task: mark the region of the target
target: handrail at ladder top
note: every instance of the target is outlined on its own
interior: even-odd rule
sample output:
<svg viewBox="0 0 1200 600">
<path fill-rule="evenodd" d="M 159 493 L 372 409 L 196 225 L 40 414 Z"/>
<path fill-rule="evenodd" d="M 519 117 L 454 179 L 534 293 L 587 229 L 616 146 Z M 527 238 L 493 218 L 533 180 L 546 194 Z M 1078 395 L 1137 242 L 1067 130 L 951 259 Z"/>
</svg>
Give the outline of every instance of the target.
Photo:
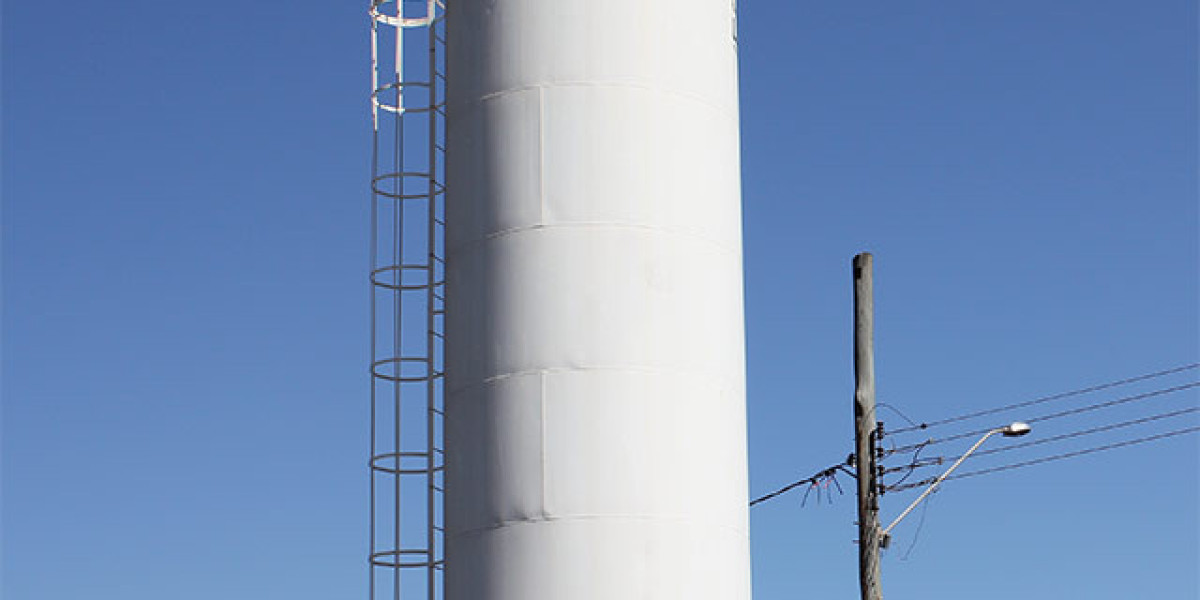
<svg viewBox="0 0 1200 600">
<path fill-rule="evenodd" d="M 396 3 L 398 13 L 403 9 L 397 0 L 374 0 L 369 11 L 371 18 L 377 22 L 400 28 L 411 28 L 429 26 L 440 18 L 437 14 L 437 7 L 445 8 L 445 4 L 439 0 L 427 0 L 426 7 L 426 15 L 417 17 L 405 17 L 400 14 L 390 15 L 380 12 L 380 7 L 386 4 Z"/>
</svg>

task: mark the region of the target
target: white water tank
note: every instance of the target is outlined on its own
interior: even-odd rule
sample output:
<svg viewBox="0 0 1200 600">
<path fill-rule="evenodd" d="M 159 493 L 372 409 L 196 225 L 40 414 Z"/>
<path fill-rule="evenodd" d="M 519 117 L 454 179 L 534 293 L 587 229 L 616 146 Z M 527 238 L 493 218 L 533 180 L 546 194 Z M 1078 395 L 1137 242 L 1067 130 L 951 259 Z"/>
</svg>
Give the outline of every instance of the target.
<svg viewBox="0 0 1200 600">
<path fill-rule="evenodd" d="M 448 3 L 447 255 L 446 510 L 446 600 L 745 600 L 750 599 L 736 25 L 736 9 L 731 0 L 454 0 Z"/>
</svg>

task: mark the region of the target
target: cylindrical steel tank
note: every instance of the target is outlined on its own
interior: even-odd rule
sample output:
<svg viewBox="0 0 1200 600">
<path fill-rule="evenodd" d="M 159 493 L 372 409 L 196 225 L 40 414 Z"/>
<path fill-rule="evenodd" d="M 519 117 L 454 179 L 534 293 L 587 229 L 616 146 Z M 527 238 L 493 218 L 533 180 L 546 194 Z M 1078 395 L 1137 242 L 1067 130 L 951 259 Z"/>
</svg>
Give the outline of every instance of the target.
<svg viewBox="0 0 1200 600">
<path fill-rule="evenodd" d="M 737 72 L 736 7 L 728 0 L 454 0 L 448 3 L 447 255 L 446 510 L 446 600 L 747 600 L 750 596 L 745 425 L 745 388 Z"/>
</svg>

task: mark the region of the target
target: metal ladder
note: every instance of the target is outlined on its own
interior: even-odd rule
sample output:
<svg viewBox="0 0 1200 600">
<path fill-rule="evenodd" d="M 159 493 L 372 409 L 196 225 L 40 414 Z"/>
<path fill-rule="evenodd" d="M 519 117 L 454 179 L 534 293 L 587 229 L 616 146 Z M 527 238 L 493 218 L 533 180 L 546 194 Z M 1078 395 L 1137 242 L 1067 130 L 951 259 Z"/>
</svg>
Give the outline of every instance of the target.
<svg viewBox="0 0 1200 600">
<path fill-rule="evenodd" d="M 444 551 L 444 469 L 443 430 L 445 275 L 444 87 L 445 5 L 441 0 L 372 0 L 370 5 L 372 66 L 371 105 L 373 128 L 370 273 L 371 381 L 369 584 L 370 600 L 417 598 L 435 600 L 443 595 Z"/>
</svg>

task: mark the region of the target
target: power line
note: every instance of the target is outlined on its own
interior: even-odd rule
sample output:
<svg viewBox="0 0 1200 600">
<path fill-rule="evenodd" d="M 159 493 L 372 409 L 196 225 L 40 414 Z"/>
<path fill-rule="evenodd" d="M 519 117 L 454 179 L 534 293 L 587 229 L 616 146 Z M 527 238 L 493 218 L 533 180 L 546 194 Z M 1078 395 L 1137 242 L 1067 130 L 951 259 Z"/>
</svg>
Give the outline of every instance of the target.
<svg viewBox="0 0 1200 600">
<path fill-rule="evenodd" d="M 1168 438 L 1200 431 L 1200 426 L 1194 426 L 1173 431 L 1071 452 L 1054 455 L 965 473 L 952 475 L 946 479 L 959 479 L 1015 469 L 1109 450 Z M 938 478 L 932 477 L 912 483 L 888 487 L 885 490 L 894 492 L 929 485 Z"/>
<path fill-rule="evenodd" d="M 1083 413 L 1173 393 L 1200 386 L 1200 382 L 1191 382 L 1186 384 L 1119 398 L 1104 402 L 1027 419 L 1027 423 L 1042 422 L 1076 414 Z M 934 445 L 984 434 L 995 428 L 989 427 L 940 438 L 931 439 L 924 442 L 897 447 L 889 451 L 892 453 L 903 452 L 927 445 Z"/>
<path fill-rule="evenodd" d="M 996 408 L 988 409 L 897 429 L 890 433 L 899 434 L 916 430 L 922 430 L 947 424 L 1016 409 L 1081 395 L 1089 393 L 1182 372 L 1200 367 L 1200 363 L 1193 363 L 1152 373 L 1140 375 L 1089 387 L 1056 394 Z"/>
<path fill-rule="evenodd" d="M 1053 436 L 1004 446 L 976 452 L 974 456 L 982 456 L 1007 452 L 1033 446 L 1040 445 L 1133 426 L 1193 413 L 1200 412 L 1200 407 L 1192 407 L 1150 416 Z M 883 470 L 884 474 L 908 470 L 905 476 L 894 485 L 902 483 L 911 473 L 914 469 L 941 464 L 947 461 L 957 460 L 961 455 L 917 460 L 915 455 L 910 464 L 887 468 Z"/>
<path fill-rule="evenodd" d="M 753 507 L 758 504 L 774 498 L 804 485 L 810 485 L 817 484 L 823 480 L 831 479 L 836 483 L 836 475 L 840 472 L 846 473 L 853 476 L 853 473 L 844 465 L 841 464 L 832 466 L 809 477 L 791 483 L 775 491 L 754 499 L 749 502 L 749 506 Z"/>
</svg>

